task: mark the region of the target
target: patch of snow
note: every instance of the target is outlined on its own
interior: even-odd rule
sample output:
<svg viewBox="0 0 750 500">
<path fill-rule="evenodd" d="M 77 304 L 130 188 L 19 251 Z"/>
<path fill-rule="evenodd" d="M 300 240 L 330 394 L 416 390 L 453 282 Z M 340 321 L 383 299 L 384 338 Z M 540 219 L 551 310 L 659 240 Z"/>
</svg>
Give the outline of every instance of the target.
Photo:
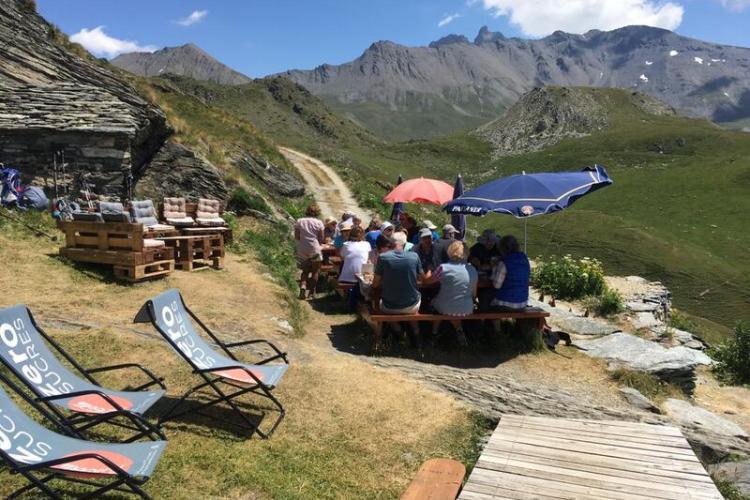
<svg viewBox="0 0 750 500">
<path fill-rule="evenodd" d="M 723 93 L 724 96 L 729 97 L 731 96 L 725 91 Z"/>
<path fill-rule="evenodd" d="M 680 53 L 679 52 L 675 50 L 671 50 L 669 53 L 669 56 L 672 57 L 676 56 Z"/>
<path fill-rule="evenodd" d="M 711 62 L 717 63 L 715 62 L 719 62 L 722 60 L 718 59 L 713 59 L 712 57 Z"/>
<path fill-rule="evenodd" d="M 653 64 L 653 61 L 645 61 L 645 63 L 648 67 L 649 66 Z"/>
<path fill-rule="evenodd" d="M 703 59 L 699 57 L 695 56 L 697 57 L 694 57 L 694 61 L 699 64 L 703 64 Z"/>
<path fill-rule="evenodd" d="M 641 74 L 639 78 L 641 80 L 647 83 L 649 81 L 648 77 L 644 74 Z"/>
</svg>

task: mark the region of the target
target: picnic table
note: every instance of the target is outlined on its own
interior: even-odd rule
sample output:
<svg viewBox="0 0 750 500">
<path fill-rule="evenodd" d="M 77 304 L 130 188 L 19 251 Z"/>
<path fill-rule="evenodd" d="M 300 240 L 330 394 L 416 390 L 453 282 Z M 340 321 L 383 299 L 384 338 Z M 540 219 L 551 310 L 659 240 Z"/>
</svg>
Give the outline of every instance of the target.
<svg viewBox="0 0 750 500">
<path fill-rule="evenodd" d="M 210 266 L 216 269 L 221 269 L 224 256 L 223 236 L 219 233 L 212 234 L 183 236 L 172 236 L 156 238 L 162 241 L 169 247 L 174 248 L 175 266 L 183 270 L 192 271 L 203 269 Z"/>
</svg>

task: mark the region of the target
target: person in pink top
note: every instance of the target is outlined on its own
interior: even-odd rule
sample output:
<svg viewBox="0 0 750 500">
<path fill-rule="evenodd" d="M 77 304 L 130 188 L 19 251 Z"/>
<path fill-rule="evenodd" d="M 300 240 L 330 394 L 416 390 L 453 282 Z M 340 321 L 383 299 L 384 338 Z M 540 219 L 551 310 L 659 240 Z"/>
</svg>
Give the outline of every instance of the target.
<svg viewBox="0 0 750 500">
<path fill-rule="evenodd" d="M 306 210 L 306 216 L 297 220 L 294 227 L 294 233 L 297 244 L 297 261 L 301 270 L 300 285 L 300 298 L 305 298 L 306 294 L 313 297 L 322 260 L 322 251 L 321 246 L 325 239 L 325 226 L 319 218 L 320 210 L 317 205 L 311 204 Z"/>
</svg>

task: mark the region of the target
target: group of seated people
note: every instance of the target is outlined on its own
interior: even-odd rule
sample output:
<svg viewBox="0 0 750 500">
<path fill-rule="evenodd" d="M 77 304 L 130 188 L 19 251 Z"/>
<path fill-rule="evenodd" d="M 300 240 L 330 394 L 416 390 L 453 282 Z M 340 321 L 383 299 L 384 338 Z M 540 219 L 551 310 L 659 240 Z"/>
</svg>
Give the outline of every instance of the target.
<svg viewBox="0 0 750 500">
<path fill-rule="evenodd" d="M 197 202 L 195 218 L 188 215 L 186 199 L 181 197 L 166 197 L 163 202 L 163 214 L 166 224 L 160 223 L 157 217 L 156 209 L 152 200 L 131 201 L 127 210 L 121 202 L 98 202 L 98 212 L 73 212 L 73 220 L 93 222 L 99 222 L 142 223 L 147 230 L 162 230 L 197 226 L 210 227 L 223 226 L 227 224 L 220 215 L 221 201 L 201 198 Z"/>
<path fill-rule="evenodd" d="M 303 276 L 322 261 L 321 244 L 333 242 L 343 260 L 338 282 L 355 284 L 358 275 L 367 274 L 370 268 L 374 275 L 371 288 L 380 291 L 380 312 L 387 314 L 413 314 L 419 311 L 433 311 L 456 318 L 450 321 L 456 331 L 458 343 L 467 344 L 460 318 L 471 315 L 477 306 L 481 312 L 498 308 L 507 309 L 522 309 L 527 306 L 529 295 L 530 264 L 528 258 L 520 249 L 517 239 L 510 234 L 499 238 L 493 229 L 485 230 L 474 245 L 468 248 L 465 242 L 457 239 L 458 231 L 450 224 L 443 225 L 441 237 L 435 232 L 437 227 L 427 219 L 418 227 L 412 217 L 403 213 L 396 225 L 390 222 L 380 222 L 375 216 L 366 229 L 360 219 L 349 213 L 344 213 L 340 222 L 330 219 L 323 222 L 317 219 L 319 211 L 314 205 L 307 211 L 307 217 L 299 220 L 295 226 L 295 236 L 298 242 L 298 255 Z M 489 280 L 493 286 L 479 289 L 480 274 Z M 417 336 L 417 321 L 410 323 L 413 333 Z M 433 333 L 437 334 L 439 323 L 433 324 Z"/>
</svg>

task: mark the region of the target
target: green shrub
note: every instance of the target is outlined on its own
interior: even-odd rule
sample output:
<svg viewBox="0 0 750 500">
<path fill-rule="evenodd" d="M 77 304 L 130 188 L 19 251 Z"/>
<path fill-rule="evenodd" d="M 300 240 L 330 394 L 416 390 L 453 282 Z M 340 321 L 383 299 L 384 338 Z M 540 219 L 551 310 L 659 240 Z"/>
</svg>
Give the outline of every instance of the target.
<svg viewBox="0 0 750 500">
<path fill-rule="evenodd" d="M 722 382 L 735 385 L 741 385 L 750 384 L 750 323 L 740 323 L 735 327 L 733 336 L 717 346 L 710 351 L 710 355 L 716 362 L 713 369 L 717 376 Z"/>
<path fill-rule="evenodd" d="M 259 211 L 266 214 L 270 214 L 271 210 L 267 203 L 261 197 L 250 194 L 247 190 L 242 187 L 236 187 L 233 191 L 227 205 L 227 208 L 239 215 L 249 215 L 252 210 Z"/>
<path fill-rule="evenodd" d="M 670 313 L 670 326 L 677 329 L 691 332 L 695 332 L 697 328 L 696 324 L 686 315 L 680 311 L 676 309 L 672 309 Z"/>
<path fill-rule="evenodd" d="M 600 316 L 611 316 L 623 312 L 624 308 L 622 297 L 618 291 L 605 286 L 605 289 L 599 297 L 597 297 L 598 302 L 595 308 L 595 313 Z"/>
<path fill-rule="evenodd" d="M 562 299 L 580 299 L 587 296 L 600 296 L 605 291 L 606 287 L 602 265 L 598 260 L 586 257 L 579 259 L 574 259 L 569 254 L 562 258 L 558 258 L 553 256 L 546 260 L 542 258 L 538 258 L 532 274 L 532 284 L 544 293 Z"/>
<path fill-rule="evenodd" d="M 617 369 L 610 372 L 610 377 L 621 386 L 629 387 L 637 390 L 642 394 L 657 404 L 669 398 L 679 396 L 682 391 L 677 387 L 661 380 L 653 374 L 626 369 Z"/>
</svg>

